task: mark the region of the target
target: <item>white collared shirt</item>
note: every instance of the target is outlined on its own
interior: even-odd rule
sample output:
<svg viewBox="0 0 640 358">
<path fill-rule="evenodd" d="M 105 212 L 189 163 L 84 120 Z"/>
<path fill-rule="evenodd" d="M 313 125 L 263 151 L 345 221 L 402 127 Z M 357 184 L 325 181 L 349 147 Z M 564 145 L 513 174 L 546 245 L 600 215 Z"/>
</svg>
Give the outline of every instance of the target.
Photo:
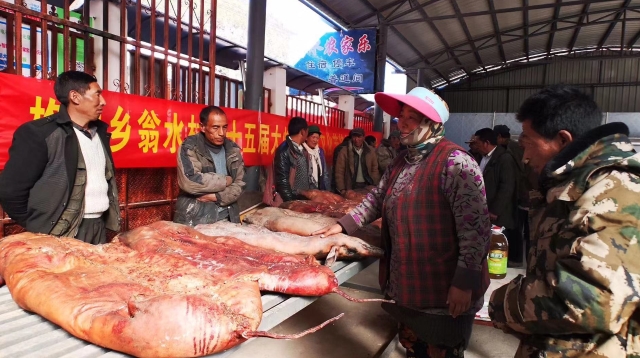
<svg viewBox="0 0 640 358">
<path fill-rule="evenodd" d="M 485 156 L 483 156 L 483 157 L 480 164 L 480 168 L 483 173 L 486 166 L 490 160 L 492 155 L 497 147 L 497 145 L 494 149 Z"/>
</svg>

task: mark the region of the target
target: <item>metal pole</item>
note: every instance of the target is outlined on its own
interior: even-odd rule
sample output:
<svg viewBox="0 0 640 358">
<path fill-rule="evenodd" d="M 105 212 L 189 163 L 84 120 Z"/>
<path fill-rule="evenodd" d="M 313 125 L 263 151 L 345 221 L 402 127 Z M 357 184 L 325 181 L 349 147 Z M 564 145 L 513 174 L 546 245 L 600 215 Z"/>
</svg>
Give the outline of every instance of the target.
<svg viewBox="0 0 640 358">
<path fill-rule="evenodd" d="M 388 25 L 384 24 L 380 24 L 378 31 L 377 58 L 376 65 L 375 92 L 380 92 L 384 91 L 385 73 L 387 54 L 387 41 Z M 376 104 L 374 111 L 374 131 L 379 132 L 383 132 L 383 110 Z"/>
<path fill-rule="evenodd" d="M 328 126 L 328 122 L 326 110 L 325 102 L 323 94 L 323 90 L 322 88 L 318 88 L 317 90 L 321 101 L 322 109 L 322 114 L 324 121 L 324 125 L 327 126 Z"/>
<path fill-rule="evenodd" d="M 249 0 L 249 16 L 248 39 L 247 60 L 246 77 L 245 100 L 246 98 L 245 108 L 247 109 L 260 111 L 262 106 L 263 88 L 264 64 L 265 33 L 266 15 L 266 4 L 267 0 Z"/>
<path fill-rule="evenodd" d="M 417 87 L 426 87 L 424 88 L 428 87 L 425 85 L 424 74 L 425 71 L 422 69 L 418 69 L 417 72 Z"/>
</svg>

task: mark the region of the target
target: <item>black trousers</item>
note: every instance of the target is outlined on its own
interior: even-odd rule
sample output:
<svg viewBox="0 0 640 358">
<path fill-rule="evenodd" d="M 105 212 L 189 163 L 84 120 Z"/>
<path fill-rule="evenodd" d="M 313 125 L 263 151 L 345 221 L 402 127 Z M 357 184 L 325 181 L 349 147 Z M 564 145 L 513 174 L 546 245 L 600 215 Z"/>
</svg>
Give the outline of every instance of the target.
<svg viewBox="0 0 640 358">
<path fill-rule="evenodd" d="M 522 233 L 517 229 L 506 229 L 502 232 L 507 238 L 509 246 L 508 263 L 523 263 L 523 250 L 524 252 L 523 244 L 523 240 Z"/>
<path fill-rule="evenodd" d="M 93 218 L 91 219 L 83 218 L 81 222 L 79 227 L 78 232 L 75 238 L 77 239 L 94 245 L 103 244 L 107 242 L 105 223 L 104 219 L 102 218 Z"/>
</svg>

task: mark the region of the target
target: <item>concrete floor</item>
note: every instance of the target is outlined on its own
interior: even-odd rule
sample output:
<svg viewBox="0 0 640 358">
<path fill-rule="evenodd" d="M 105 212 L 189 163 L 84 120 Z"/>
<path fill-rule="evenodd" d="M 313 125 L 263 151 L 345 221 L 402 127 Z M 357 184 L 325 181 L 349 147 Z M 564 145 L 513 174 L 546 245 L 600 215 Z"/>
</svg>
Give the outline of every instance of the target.
<svg viewBox="0 0 640 358">
<path fill-rule="evenodd" d="M 248 357 L 265 358 L 371 358 L 398 358 L 405 357 L 404 349 L 397 342 L 395 330 L 397 326 L 393 319 L 376 303 L 355 303 L 348 301 L 337 295 L 329 295 L 320 298 L 310 305 L 271 330 L 275 333 L 290 334 L 300 332 L 329 318 L 344 312 L 346 316 L 317 332 L 296 340 L 277 340 L 261 338 L 244 343 L 231 357 L 236 358 Z M 490 326 L 475 325 L 465 357 L 472 358 L 512 358 L 518 346 L 518 340 Z M 382 297 L 378 294 L 378 265 L 374 264 L 349 280 L 343 289 L 350 295 L 360 298 Z M 524 270 L 510 268 L 507 278 L 497 281 L 493 281 L 487 293 L 487 300 L 493 290 L 502 285 Z"/>
</svg>

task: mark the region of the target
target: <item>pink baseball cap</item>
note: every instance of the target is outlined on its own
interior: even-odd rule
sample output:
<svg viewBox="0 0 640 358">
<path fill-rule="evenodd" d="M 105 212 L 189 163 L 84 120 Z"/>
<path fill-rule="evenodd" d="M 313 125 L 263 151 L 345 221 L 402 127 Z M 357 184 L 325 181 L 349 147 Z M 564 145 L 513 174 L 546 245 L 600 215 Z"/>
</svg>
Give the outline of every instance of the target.
<svg viewBox="0 0 640 358">
<path fill-rule="evenodd" d="M 401 108 L 401 104 L 405 104 L 417 110 L 431 120 L 438 123 L 445 123 L 449 117 L 449 110 L 445 101 L 439 96 L 429 89 L 422 87 L 416 87 L 406 94 L 391 94 L 379 92 L 374 95 L 375 101 L 384 111 L 393 117 L 399 117 Z"/>
</svg>

